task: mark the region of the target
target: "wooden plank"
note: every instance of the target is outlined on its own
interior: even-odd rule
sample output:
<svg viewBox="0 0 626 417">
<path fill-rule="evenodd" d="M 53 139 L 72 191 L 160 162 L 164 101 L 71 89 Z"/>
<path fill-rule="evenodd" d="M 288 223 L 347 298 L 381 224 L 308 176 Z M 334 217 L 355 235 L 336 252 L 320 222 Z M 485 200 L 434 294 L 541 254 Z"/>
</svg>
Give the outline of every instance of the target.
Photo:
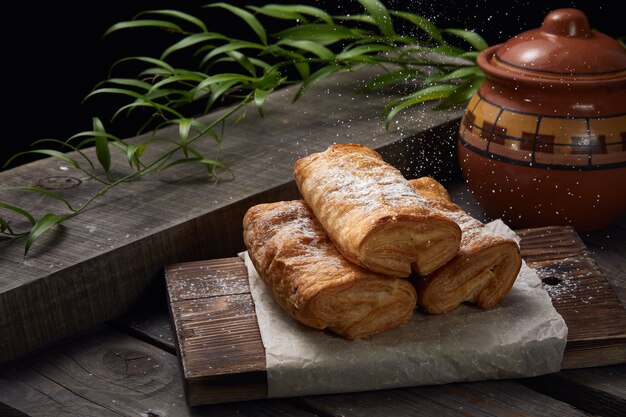
<svg viewBox="0 0 626 417">
<path fill-rule="evenodd" d="M 528 387 L 562 401 L 565 401 L 591 414 L 612 417 L 623 417 L 626 413 L 626 365 L 572 370 L 563 371 L 557 374 L 528 379 L 521 382 Z"/>
<path fill-rule="evenodd" d="M 288 400 L 251 401 L 189 408 L 181 401 L 182 391 L 175 357 L 162 350 L 108 328 L 100 332 L 8 367 L 0 372 L 0 411 L 7 411 L 6 415 L 42 417 L 87 415 L 92 416 L 202 416 L 242 416 L 279 415 L 295 417 L 306 417 L 315 415 L 372 416 L 392 415 L 451 416 L 464 415 L 473 416 L 498 415 L 535 416 L 577 416 L 584 415 L 568 405 L 532 391 L 514 382 L 506 381 L 457 384 L 342 395 L 319 396 Z"/>
<path fill-rule="evenodd" d="M 167 291 L 170 303 L 170 310 L 182 372 L 187 401 L 191 405 L 207 404 L 219 402 L 267 398 L 265 351 L 262 343 L 248 281 L 246 268 L 239 258 L 226 258 L 210 261 L 204 261 L 170 266 L 165 269 Z"/>
<path fill-rule="evenodd" d="M 573 405 L 589 413 L 614 417 L 625 415 L 624 406 L 626 399 L 626 365 L 604 367 L 568 370 L 564 370 L 557 374 L 552 374 L 539 377 L 520 380 L 518 382 L 541 393 L 555 398 L 560 401 Z M 133 334 L 141 334 L 144 339 L 151 340 L 160 345 L 162 329 L 170 327 L 170 319 L 162 314 L 151 314 L 141 311 L 129 316 L 127 320 L 123 320 L 118 324 L 127 326 Z M 170 349 L 174 351 L 173 339 L 167 339 L 171 344 Z M 380 402 L 388 402 L 390 397 L 385 396 Z M 349 396 L 345 396 L 344 402 L 358 400 L 349 400 Z M 305 401 L 302 406 L 311 408 Z M 408 412 L 414 409 L 406 405 Z M 405 395 L 396 393 L 392 397 Z"/>
<path fill-rule="evenodd" d="M 301 156 L 324 149 L 333 142 L 359 142 L 380 150 L 388 158 L 415 172 L 449 174 L 454 168 L 454 137 L 461 109 L 436 112 L 425 107 L 412 109 L 388 132 L 381 123 L 380 111 L 391 96 L 387 93 L 364 96 L 356 93 L 356 89 L 379 70 L 365 69 L 356 73 L 339 75 L 322 81 L 297 103 L 292 103 L 293 89 L 280 90 L 266 99 L 265 119 L 261 119 L 253 108 L 247 109 L 246 121 L 228 128 L 222 151 L 234 177 L 224 173 L 220 182 L 211 182 L 200 168 L 183 166 L 121 185 L 104 195 L 90 210 L 70 220 L 36 242 L 28 257 L 23 257 L 23 239 L 0 241 L 0 364 L 118 315 L 129 309 L 166 264 L 229 256 L 242 248 L 241 219 L 247 208 L 257 203 L 297 197 L 292 179 L 292 164 Z M 54 189 L 78 206 L 99 189 L 99 184 L 72 167 L 49 158 L 0 173 L 0 185 L 39 185 Z M 26 208 L 36 215 L 64 209 L 62 204 L 39 195 L 15 191 L 1 191 L 0 199 Z M 118 177 L 130 171 L 122 153 L 114 153 L 111 171 Z M 148 161 L 164 151 L 167 141 L 155 141 L 144 156 Z M 215 141 L 208 136 L 198 147 L 208 155 L 216 153 Z M 164 129 L 158 135 L 167 138 L 176 138 L 176 129 Z M 15 230 L 25 226 L 21 219 L 9 216 Z M 205 116 L 204 121 L 216 117 L 217 113 Z M 436 157 L 421 158 L 432 151 Z"/>
<path fill-rule="evenodd" d="M 236 399 L 261 398 L 266 394 L 264 351 L 249 291 L 245 266 L 238 257 L 172 265 L 165 270 L 167 290 L 170 298 L 170 310 L 188 397 L 192 404 L 219 402 L 225 395 L 217 381 L 229 375 L 227 390 L 237 389 Z M 548 227 L 518 231 L 522 240 L 521 248 L 523 256 L 530 266 L 535 267 L 553 301 L 555 307 L 563 317 L 569 328 L 568 340 L 562 364 L 563 368 L 599 366 L 626 362 L 626 312 L 574 230 L 568 227 Z M 236 379 L 239 374 L 246 383 L 245 389 L 237 386 Z"/>
<path fill-rule="evenodd" d="M 622 219 L 606 229 L 599 231 L 586 233 L 582 233 L 581 237 L 597 261 L 600 268 L 610 279 L 611 285 L 621 302 L 626 308 L 626 215 Z"/>
<path fill-rule="evenodd" d="M 517 381 L 539 392 L 575 406 L 589 413 L 613 417 L 625 415 L 626 393 L 626 365 L 617 365 L 602 367 L 581 369 L 565 370 L 557 374 L 553 374 L 521 380 Z M 138 312 L 122 322 L 130 328 L 133 334 L 142 334 L 146 340 L 157 340 L 162 333 L 162 329 L 167 328 L 171 334 L 169 318 L 161 314 L 149 314 L 145 312 Z M 168 339 L 171 344 L 170 350 L 175 351 L 173 339 Z M 162 343 L 158 341 L 154 343 Z"/>
<path fill-rule="evenodd" d="M 568 325 L 568 341 L 562 365 L 566 369 L 587 367 L 622 363 L 626 362 L 626 311 L 612 289 L 606 277 L 599 269 L 595 261 L 576 232 L 568 227 L 546 227 L 517 231 L 522 238 L 521 249 L 523 257 L 530 266 L 536 269 L 553 301 L 554 305 Z"/>
<path fill-rule="evenodd" d="M 107 416 L 175 416 L 179 417 L 207 415 L 229 417 L 235 415 L 247 416 L 276 415 L 307 417 L 313 415 L 284 401 L 272 400 L 190 408 L 185 403 L 178 364 L 175 356 L 148 344 L 109 328 L 104 328 L 101 332 L 54 349 L 46 353 L 7 367 L 0 372 L 0 411 L 11 410 L 16 415 L 26 415 L 36 417 L 88 416 L 92 417 Z"/>
<path fill-rule="evenodd" d="M 394 416 L 454 417 L 459 416 L 542 416 L 586 416 L 586 414 L 572 406 L 536 392 L 517 383 L 508 381 L 453 384 L 440 386 L 399 389 L 343 395 L 327 395 L 303 398 L 301 401 L 311 410 L 322 415 L 340 415 L 344 417 L 361 416 L 381 417 Z"/>
<path fill-rule="evenodd" d="M 140 306 L 121 316 L 109 322 L 114 327 L 148 343 L 167 351 L 172 354 L 176 354 L 174 338 L 169 316 L 165 304 L 152 307 Z"/>
</svg>

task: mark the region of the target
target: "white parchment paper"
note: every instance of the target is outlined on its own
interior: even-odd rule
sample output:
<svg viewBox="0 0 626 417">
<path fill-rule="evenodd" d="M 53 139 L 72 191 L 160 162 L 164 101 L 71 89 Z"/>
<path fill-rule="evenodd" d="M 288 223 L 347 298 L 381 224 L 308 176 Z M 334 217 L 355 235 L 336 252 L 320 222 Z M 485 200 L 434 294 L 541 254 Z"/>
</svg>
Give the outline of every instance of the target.
<svg viewBox="0 0 626 417">
<path fill-rule="evenodd" d="M 416 311 L 412 321 L 398 328 L 387 331 L 364 340 L 348 341 L 329 333 L 307 327 L 294 320 L 278 306 L 260 278 L 246 253 L 241 253 L 247 267 L 262 339 L 266 352 L 269 397 L 282 397 L 359 391 L 454 382 L 534 376 L 559 371 L 567 335 L 567 326 L 555 309 L 535 272 L 524 263 L 514 286 L 504 301 L 492 310 L 482 310 L 469 305 L 462 305 L 452 312 L 440 315 L 429 315 Z M 486 225 L 493 231 L 508 236 L 518 238 L 503 222 L 496 221 Z"/>
</svg>

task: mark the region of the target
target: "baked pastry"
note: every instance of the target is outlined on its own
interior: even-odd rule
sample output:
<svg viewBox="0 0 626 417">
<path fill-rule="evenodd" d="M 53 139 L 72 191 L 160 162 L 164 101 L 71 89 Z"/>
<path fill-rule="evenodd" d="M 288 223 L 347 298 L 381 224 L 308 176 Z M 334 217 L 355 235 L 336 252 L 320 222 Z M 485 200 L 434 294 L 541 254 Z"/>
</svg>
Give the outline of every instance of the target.
<svg viewBox="0 0 626 417">
<path fill-rule="evenodd" d="M 243 221 L 245 243 L 250 257 L 258 273 L 269 289 L 277 303 L 294 318 L 304 324 L 319 329 L 328 329 L 348 339 L 360 339 L 399 326 L 409 321 L 416 307 L 416 292 L 408 280 L 381 275 L 364 269 L 346 260 L 336 249 L 304 201 L 298 200 L 257 205 L 248 210 Z"/>
<path fill-rule="evenodd" d="M 484 309 L 492 308 L 505 298 L 513 286 L 521 267 L 521 258 L 518 245 L 515 241 L 490 232 L 483 224 L 466 213 L 458 206 L 452 202 L 448 193 L 440 183 L 428 176 L 409 181 L 411 185 L 436 208 L 449 218 L 459 224 L 463 233 L 459 253 L 445 265 L 426 277 L 419 277 L 415 281 L 418 297 L 418 305 L 430 313 L 443 313 L 454 309 L 463 302 L 471 302 Z"/>
<path fill-rule="evenodd" d="M 330 238 L 345 257 L 369 270 L 392 276 L 409 277 L 412 263 L 418 273 L 424 275 L 436 270 L 456 254 L 460 243 L 461 231 L 457 224 L 431 208 L 427 201 L 417 193 L 399 171 L 384 161 L 378 153 L 362 145 L 354 144 L 332 145 L 325 151 L 299 159 L 294 165 L 294 177 L 299 190 Z"/>
</svg>

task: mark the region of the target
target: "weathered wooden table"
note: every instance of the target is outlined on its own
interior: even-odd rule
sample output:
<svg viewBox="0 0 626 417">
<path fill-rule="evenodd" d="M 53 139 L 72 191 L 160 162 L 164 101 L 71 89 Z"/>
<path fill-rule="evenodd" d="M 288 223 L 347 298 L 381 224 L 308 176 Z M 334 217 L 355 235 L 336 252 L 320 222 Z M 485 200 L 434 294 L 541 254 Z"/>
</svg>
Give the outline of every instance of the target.
<svg viewBox="0 0 626 417">
<path fill-rule="evenodd" d="M 163 297 L 163 288 L 157 284 L 151 299 L 129 314 L 93 329 L 46 352 L 10 365 L 0 372 L 0 415 L 15 416 L 230 416 L 234 415 L 333 416 L 579 416 L 587 415 L 626 416 L 626 365 L 569 370 L 550 375 L 525 379 L 453 384 L 338 395 L 330 395 L 274 400 L 260 400 L 208 406 L 188 407 L 185 402 L 173 336 Z M 581 235 L 624 304 L 626 299 L 626 221 L 604 231 Z"/>
<path fill-rule="evenodd" d="M 335 416 L 539 416 L 626 415 L 626 365 L 576 369 L 536 378 L 452 384 L 348 394 L 262 400 L 192 407 L 186 405 L 174 340 L 167 311 L 162 265 L 170 263 L 233 256 L 242 247 L 239 221 L 245 208 L 258 202 L 294 197 L 295 193 L 288 166 L 299 156 L 325 147 L 328 143 L 358 141 L 381 149 L 386 158 L 411 176 L 430 174 L 447 180 L 455 200 L 477 217 L 483 216 L 458 177 L 454 167 L 440 165 L 450 146 L 460 111 L 434 115 L 423 109 L 410 114 L 401 123 L 405 128 L 389 133 L 380 128 L 377 115 L 384 98 L 370 98 L 369 107 L 353 103 L 360 98 L 353 93 L 355 83 L 330 79 L 318 89 L 316 101 L 290 106 L 288 94 L 268 101 L 265 121 L 254 121 L 234 132 L 226 151 L 237 177 L 206 192 L 207 183 L 197 179 L 193 171 L 178 171 L 179 177 L 167 176 L 156 181 L 130 185 L 122 194 L 141 193 L 141 198 L 130 201 L 108 195 L 97 208 L 66 226 L 57 246 L 47 241 L 35 251 L 41 263 L 50 263 L 50 271 L 14 260 L 20 245 L 0 243 L 0 320 L 4 363 L 0 367 L 0 416 L 230 416 L 234 415 Z M 626 218 L 608 229 L 580 235 L 622 303 L 626 306 Z M 58 164 L 44 162 L 0 174 L 0 180 L 8 181 L 16 178 L 32 182 L 59 175 Z M 40 284 L 45 287 L 53 300 L 40 299 L 41 305 L 18 306 L 7 302 L 7 294 L 16 294 L 27 302 Z M 98 216 L 107 213 L 126 213 L 129 222 L 106 229 L 106 220 Z M 70 296 L 81 296 L 81 285 L 85 285 L 92 308 L 87 313 L 83 304 L 72 305 Z M 13 345 L 6 335 L 19 330 L 29 341 Z M 67 315 L 66 329 L 60 320 L 35 315 L 54 312 Z M 94 243 L 76 254 L 66 250 L 79 248 L 81 239 Z M 48 331 L 29 333 L 30 320 Z M 189 217 L 180 214 L 182 207 L 196 203 Z M 136 218 L 150 218 L 138 230 Z M 210 241 L 218 236 L 225 240 L 223 245 Z M 63 294 L 64 288 L 73 290 L 76 294 Z M 59 276 L 68 281 L 66 286 L 58 282 Z M 184 189 L 185 193 L 175 191 L 174 184 Z M 102 237 L 95 236 L 94 229 L 103 233 Z M 39 346 L 38 352 L 25 354 Z M 81 332 L 58 342 L 69 334 Z M 321 93 L 332 87 L 333 93 Z M 21 318 L 22 324 L 10 319 Z"/>
</svg>

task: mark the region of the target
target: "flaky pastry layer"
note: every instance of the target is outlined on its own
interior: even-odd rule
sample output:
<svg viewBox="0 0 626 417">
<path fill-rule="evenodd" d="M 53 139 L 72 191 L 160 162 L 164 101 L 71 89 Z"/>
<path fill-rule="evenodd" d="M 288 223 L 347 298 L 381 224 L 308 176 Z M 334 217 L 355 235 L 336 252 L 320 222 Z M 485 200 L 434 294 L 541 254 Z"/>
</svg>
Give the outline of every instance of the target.
<svg viewBox="0 0 626 417">
<path fill-rule="evenodd" d="M 492 308 L 503 300 L 512 288 L 521 267 L 521 258 L 518 245 L 515 241 L 490 232 L 483 224 L 466 213 L 458 206 L 452 202 L 445 188 L 437 181 L 427 176 L 414 180 L 410 180 L 410 184 L 437 209 L 450 219 L 458 223 L 463 233 L 459 253 L 446 264 L 428 276 L 418 278 L 414 281 L 418 296 L 418 306 L 430 313 L 441 313 L 453 310 L 464 302 L 473 303 L 484 309 Z"/>
<path fill-rule="evenodd" d="M 330 146 L 326 151 L 313 154 L 298 160 L 294 166 L 294 177 L 301 193 L 330 238 L 345 257 L 369 270 L 393 276 L 406 277 L 411 274 L 411 263 L 422 274 L 428 274 L 444 264 L 458 252 L 461 232 L 458 225 L 432 208 L 426 200 L 417 193 L 399 171 L 384 161 L 378 153 L 362 145 L 352 144 Z"/>
<path fill-rule="evenodd" d="M 399 326 L 410 320 L 416 305 L 416 294 L 412 285 L 406 280 L 373 273 L 350 262 L 342 256 L 329 239 L 309 208 L 303 200 L 258 205 L 249 209 L 244 218 L 244 240 L 255 268 L 279 305 L 294 318 L 304 324 L 319 329 L 328 329 L 348 339 L 360 339 Z"/>
</svg>

